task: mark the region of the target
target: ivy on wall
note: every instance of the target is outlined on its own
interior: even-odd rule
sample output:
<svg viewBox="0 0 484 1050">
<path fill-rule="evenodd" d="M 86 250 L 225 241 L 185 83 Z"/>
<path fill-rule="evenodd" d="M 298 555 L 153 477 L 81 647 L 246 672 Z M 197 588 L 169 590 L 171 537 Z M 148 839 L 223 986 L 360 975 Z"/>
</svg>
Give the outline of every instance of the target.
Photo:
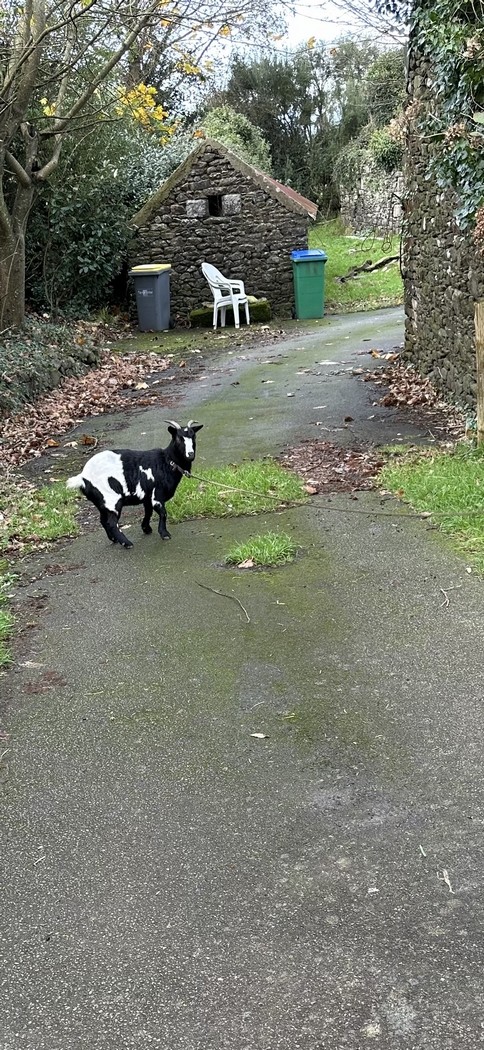
<svg viewBox="0 0 484 1050">
<path fill-rule="evenodd" d="M 432 103 L 419 111 L 415 106 L 407 109 L 407 123 L 411 134 L 419 134 L 430 146 L 429 173 L 442 188 L 452 188 L 458 195 L 456 218 L 464 229 L 476 224 L 477 231 L 484 230 L 484 0 L 414 0 L 410 4 L 405 0 L 375 0 L 375 7 L 409 23 L 411 47 L 422 55 L 429 63 L 428 92 Z"/>
</svg>

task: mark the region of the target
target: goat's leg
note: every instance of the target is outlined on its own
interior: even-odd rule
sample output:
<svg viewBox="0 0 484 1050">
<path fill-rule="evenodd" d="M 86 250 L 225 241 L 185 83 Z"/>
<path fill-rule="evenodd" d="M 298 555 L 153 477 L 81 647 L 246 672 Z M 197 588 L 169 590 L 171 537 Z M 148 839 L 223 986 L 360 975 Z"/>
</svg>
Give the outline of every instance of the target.
<svg viewBox="0 0 484 1050">
<path fill-rule="evenodd" d="M 108 538 L 111 542 L 116 543 L 117 541 L 115 538 L 112 527 L 112 525 L 109 519 L 109 512 L 104 508 L 100 510 L 100 521 L 102 526 L 107 534 Z"/>
<path fill-rule="evenodd" d="M 118 543 L 126 548 L 131 548 L 133 544 L 123 533 L 118 527 L 119 515 L 114 511 L 107 511 L 107 521 L 105 527 L 107 534 L 113 543 Z"/>
<path fill-rule="evenodd" d="M 153 506 L 151 498 L 146 498 L 143 502 L 144 509 L 145 513 L 143 519 L 141 523 L 141 528 L 145 534 L 152 534 L 152 529 L 150 523 L 151 518 L 153 511 Z"/>
<path fill-rule="evenodd" d="M 158 533 L 163 540 L 170 539 L 171 535 L 167 529 L 166 524 L 167 519 L 165 503 L 161 500 L 155 498 L 153 501 L 153 506 L 159 517 Z"/>
</svg>

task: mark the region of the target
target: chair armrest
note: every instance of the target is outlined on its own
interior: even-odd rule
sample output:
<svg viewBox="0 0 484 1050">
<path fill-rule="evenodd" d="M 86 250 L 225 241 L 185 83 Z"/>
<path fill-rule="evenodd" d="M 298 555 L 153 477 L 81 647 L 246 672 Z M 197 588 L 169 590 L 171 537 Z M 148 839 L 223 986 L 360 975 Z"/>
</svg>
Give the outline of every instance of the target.
<svg viewBox="0 0 484 1050">
<path fill-rule="evenodd" d="M 243 281 L 237 280 L 231 280 L 230 285 L 231 291 L 234 290 L 240 294 L 245 295 L 245 290 Z"/>
</svg>

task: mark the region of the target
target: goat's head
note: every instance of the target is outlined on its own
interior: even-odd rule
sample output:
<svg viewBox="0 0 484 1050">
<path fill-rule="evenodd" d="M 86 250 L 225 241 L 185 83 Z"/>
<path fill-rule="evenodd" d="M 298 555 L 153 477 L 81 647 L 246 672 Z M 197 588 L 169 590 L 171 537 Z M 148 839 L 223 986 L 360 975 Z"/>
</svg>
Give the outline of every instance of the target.
<svg viewBox="0 0 484 1050">
<path fill-rule="evenodd" d="M 174 420 L 168 420 L 168 430 L 171 436 L 176 450 L 181 457 L 188 462 L 192 462 L 195 458 L 196 444 L 196 433 L 202 428 L 203 424 L 200 424 L 193 420 L 189 421 L 186 427 L 182 426 Z"/>
</svg>

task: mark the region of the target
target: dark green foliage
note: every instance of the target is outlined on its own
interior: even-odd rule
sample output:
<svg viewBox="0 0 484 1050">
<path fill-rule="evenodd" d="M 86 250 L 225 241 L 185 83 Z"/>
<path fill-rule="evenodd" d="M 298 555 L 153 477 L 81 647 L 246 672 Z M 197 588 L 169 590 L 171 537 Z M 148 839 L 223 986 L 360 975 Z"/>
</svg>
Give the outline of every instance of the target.
<svg viewBox="0 0 484 1050">
<path fill-rule="evenodd" d="M 23 405 L 58 385 L 62 378 L 69 375 L 79 375 L 98 362 L 100 352 L 89 332 L 84 329 L 67 323 L 55 324 L 37 319 L 28 318 L 22 330 L 4 336 L 0 345 L 0 417 L 10 415 L 19 411 Z"/>
<path fill-rule="evenodd" d="M 269 57 L 258 60 L 245 61 L 237 56 L 232 63 L 227 89 L 223 93 L 223 101 L 242 114 L 261 131 L 270 148 L 274 174 L 279 180 L 284 176 L 288 157 L 294 166 L 293 174 L 295 187 L 306 193 L 309 173 L 306 144 L 311 117 L 311 107 L 309 103 L 311 80 L 311 69 L 307 55 L 297 53 L 287 60 Z"/>
<path fill-rule="evenodd" d="M 249 304 L 251 322 L 266 322 L 271 320 L 272 314 L 271 307 L 267 299 L 261 299 L 256 302 Z M 190 322 L 192 327 L 211 327 L 213 322 L 213 308 L 209 307 L 202 307 L 190 311 Z M 234 325 L 233 312 L 231 308 L 228 308 L 226 314 L 226 324 L 231 327 Z M 245 315 L 243 310 L 241 313 L 241 323 L 245 323 Z"/>
<path fill-rule="evenodd" d="M 78 139 L 62 154 L 59 168 L 35 202 L 30 218 L 27 239 L 27 267 L 26 284 L 28 301 L 36 310 L 46 309 L 72 316 L 84 316 L 90 311 L 106 304 L 112 299 L 113 285 L 125 264 L 131 232 L 128 223 L 133 214 L 184 158 L 193 146 L 193 139 L 180 135 L 166 147 L 160 147 L 140 131 L 127 128 L 123 123 L 112 125 L 101 122 L 95 133 Z"/>
<path fill-rule="evenodd" d="M 338 186 L 335 170 L 339 156 L 348 144 L 354 143 L 366 125 L 381 126 L 395 113 L 401 103 L 405 83 L 403 49 L 398 49 L 382 55 L 377 45 L 370 41 L 343 40 L 333 47 L 319 45 L 312 49 L 302 48 L 284 59 L 269 57 L 254 61 L 245 61 L 239 57 L 234 60 L 227 88 L 221 95 L 222 100 L 244 115 L 261 130 L 270 147 L 275 177 L 317 202 L 326 214 L 336 211 L 339 205 Z"/>
<path fill-rule="evenodd" d="M 126 250 L 127 224 L 130 212 L 123 192 L 125 188 L 114 179 L 96 180 L 91 173 L 74 185 L 56 180 L 46 189 L 43 198 L 38 201 L 30 224 L 28 246 L 27 294 L 30 301 L 37 308 L 46 307 L 73 316 L 85 316 L 89 310 L 106 303 L 114 278 L 121 268 Z"/>
</svg>

